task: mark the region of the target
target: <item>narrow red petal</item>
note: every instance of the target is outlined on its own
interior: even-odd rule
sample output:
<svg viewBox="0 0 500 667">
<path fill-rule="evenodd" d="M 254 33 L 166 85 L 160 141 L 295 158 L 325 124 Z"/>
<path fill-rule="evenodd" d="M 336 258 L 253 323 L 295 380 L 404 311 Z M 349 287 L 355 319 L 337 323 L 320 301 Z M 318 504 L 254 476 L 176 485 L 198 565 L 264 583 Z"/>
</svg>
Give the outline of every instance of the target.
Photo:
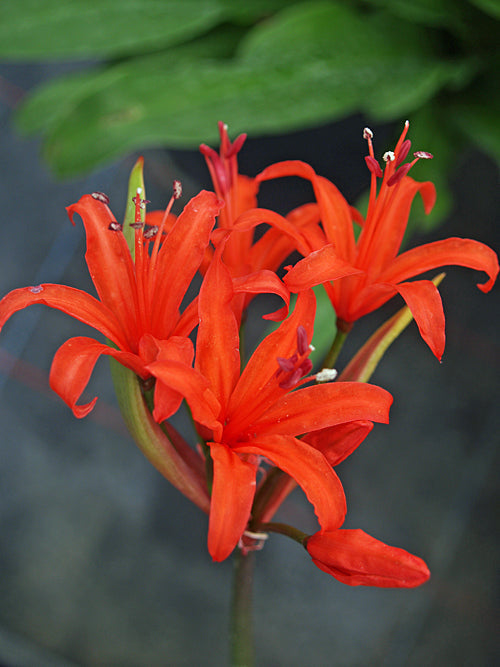
<svg viewBox="0 0 500 667">
<path fill-rule="evenodd" d="M 213 484 L 210 509 L 208 541 L 208 549 L 214 561 L 221 561 L 228 557 L 236 546 L 248 522 L 256 487 L 256 465 L 243 460 L 226 445 L 218 443 L 209 443 L 213 465 Z"/>
<path fill-rule="evenodd" d="M 159 338 L 166 338 L 177 321 L 177 312 L 188 288 L 203 259 L 216 218 L 222 205 L 213 192 L 202 191 L 188 203 L 178 218 L 161 247 L 158 255 L 153 284 L 153 292 L 150 296 L 153 313 L 153 333 Z"/>
<path fill-rule="evenodd" d="M 285 161 L 270 166 L 258 175 L 256 180 L 260 181 L 289 176 L 297 176 L 311 181 L 320 210 L 323 227 L 329 242 L 334 244 L 340 256 L 346 261 L 352 262 L 354 257 L 355 242 L 349 205 L 336 186 L 325 178 L 317 175 L 309 164 L 299 161 Z"/>
<path fill-rule="evenodd" d="M 76 337 L 68 340 L 59 348 L 54 357 L 50 373 L 50 386 L 72 410 L 76 417 L 81 418 L 87 415 L 93 408 L 97 400 L 97 396 L 87 404 L 77 406 L 77 402 L 87 385 L 95 365 L 101 354 L 112 356 L 124 365 L 143 377 L 149 376 L 140 359 L 136 355 L 115 349 L 86 337 Z"/>
<path fill-rule="evenodd" d="M 313 327 L 316 308 L 315 296 L 311 290 L 299 294 L 293 313 L 282 323 L 278 329 L 267 336 L 256 349 L 246 366 L 232 394 L 227 412 L 228 426 L 228 433 L 233 432 L 236 436 L 245 425 L 252 415 L 259 415 L 271 405 L 286 390 L 276 393 L 277 389 L 276 383 L 270 383 L 279 368 L 277 357 L 288 358 L 294 354 L 297 344 L 297 328 L 300 324 L 305 328 L 308 340 L 312 339 Z"/>
<path fill-rule="evenodd" d="M 499 271 L 498 257 L 494 251 L 484 244 L 473 240 L 452 237 L 444 240 L 434 242 L 420 246 L 405 252 L 396 258 L 378 278 L 382 282 L 398 283 L 429 270 L 449 265 L 458 265 L 484 272 L 489 276 L 489 280 L 483 284 L 478 284 L 479 289 L 484 292 L 488 292 L 493 286 Z"/>
<path fill-rule="evenodd" d="M 379 387 L 365 383 L 349 382 L 324 384 L 303 388 L 281 397 L 264 413 L 247 428 L 258 436 L 265 434 L 278 434 L 299 435 L 343 423 L 363 420 L 385 423 L 389 422 L 389 410 L 393 400 L 391 394 Z"/>
<path fill-rule="evenodd" d="M 293 241 L 297 250 L 303 254 L 307 254 L 311 250 L 304 236 L 296 226 L 284 217 L 270 210 L 266 209 L 255 208 L 244 212 L 237 218 L 233 226 L 234 231 L 245 231 L 253 229 L 259 225 L 266 224 L 286 235 Z"/>
<path fill-rule="evenodd" d="M 59 310 L 98 330 L 122 349 L 128 349 L 126 334 L 112 311 L 92 296 L 78 289 L 56 284 L 43 284 L 35 287 L 27 287 L 14 290 L 7 294 L 0 302 L 0 331 L 8 319 L 16 312 L 31 305 L 40 303 Z"/>
<path fill-rule="evenodd" d="M 320 249 L 311 253 L 306 257 L 298 262 L 288 273 L 284 278 L 285 283 L 291 292 L 298 292 L 329 281 L 338 279 L 348 276 L 362 273 L 362 271 L 341 259 L 332 245 L 328 245 Z"/>
<path fill-rule="evenodd" d="M 107 205 L 97 200 L 90 195 L 85 195 L 75 204 L 66 208 L 72 223 L 75 213 L 81 216 L 85 227 L 87 243 L 86 260 L 90 274 L 102 303 L 119 318 L 130 342 L 137 340 L 139 333 L 137 327 L 137 293 L 134 272 L 134 265 L 125 239 L 122 233 L 118 231 L 111 231 L 108 226 L 116 220 Z"/>
<path fill-rule="evenodd" d="M 212 390 L 219 400 L 223 413 L 220 417 L 223 419 L 231 393 L 240 375 L 239 332 L 237 320 L 231 306 L 234 293 L 232 279 L 221 259 L 222 245 L 217 251 L 204 279 L 199 295 L 199 325 L 197 339 L 197 349 L 195 367 L 208 381 Z"/>
<path fill-rule="evenodd" d="M 419 329 L 421 335 L 437 358 L 441 361 L 445 346 L 445 319 L 442 302 L 438 288 L 430 281 L 415 281 L 396 285 L 396 288 L 405 301 L 412 314 Z"/>
<path fill-rule="evenodd" d="M 148 365 L 147 370 L 159 380 L 155 393 L 155 405 L 153 413 L 155 420 L 159 423 L 169 418 L 178 407 L 181 401 L 177 402 L 173 391 L 186 398 L 195 421 L 199 422 L 212 429 L 219 427 L 217 419 L 220 411 L 220 404 L 208 386 L 207 380 L 198 372 L 184 363 L 170 359 L 163 359 Z"/>
<path fill-rule="evenodd" d="M 295 438 L 287 436 L 275 435 L 263 438 L 259 438 L 248 443 L 238 443 L 232 447 L 234 452 L 251 453 L 266 457 L 282 470 L 294 478 L 301 487 L 314 508 L 320 524 L 324 530 L 333 530 L 342 525 L 346 511 L 346 503 L 342 484 L 323 454 L 306 443 Z"/>
<path fill-rule="evenodd" d="M 290 298 L 290 294 L 288 289 L 273 271 L 264 269 L 241 277 L 233 278 L 233 288 L 235 293 L 254 294 L 275 294 L 281 297 L 287 306 L 286 312 L 288 309 Z M 265 319 L 271 319 L 268 314 Z"/>
<path fill-rule="evenodd" d="M 348 457 L 364 440 L 373 428 L 374 424 L 369 421 L 354 421 L 333 426 L 306 434 L 301 440 L 306 442 L 320 451 L 326 458 L 331 466 L 336 466 Z"/>
<path fill-rule="evenodd" d="M 389 546 L 360 530 L 341 529 L 330 532 L 322 531 L 307 539 L 306 548 L 317 567 L 344 583 L 350 585 L 364 585 L 382 587 L 414 587 L 422 584 L 430 578 L 429 569 L 423 560 L 399 548 Z"/>
</svg>

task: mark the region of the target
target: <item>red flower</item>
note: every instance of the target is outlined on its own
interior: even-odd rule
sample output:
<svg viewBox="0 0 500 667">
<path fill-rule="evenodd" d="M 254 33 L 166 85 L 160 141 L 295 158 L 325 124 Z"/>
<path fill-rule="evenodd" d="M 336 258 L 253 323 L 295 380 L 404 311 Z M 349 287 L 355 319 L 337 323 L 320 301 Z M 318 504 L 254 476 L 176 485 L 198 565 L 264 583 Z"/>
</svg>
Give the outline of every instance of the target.
<svg viewBox="0 0 500 667">
<path fill-rule="evenodd" d="M 199 147 L 206 160 L 217 196 L 226 204 L 219 214 L 217 225 L 218 230 L 212 235 L 216 245 L 220 239 L 224 239 L 223 260 L 233 279 L 244 282 L 245 289 L 238 293 L 232 306 L 238 318 L 256 293 L 269 292 L 276 293 L 288 303 L 288 292 L 274 273 L 296 247 L 307 255 L 313 248 L 306 238 L 303 229 L 310 229 L 310 234 L 314 234 L 318 219 L 317 212 L 306 206 L 292 213 L 286 218 L 272 211 L 257 208 L 257 193 L 259 185 L 255 179 L 238 173 L 238 154 L 246 139 L 246 134 L 239 135 L 233 143 L 229 139 L 226 125 L 219 121 L 219 129 L 221 140 L 219 153 L 205 144 Z M 205 273 L 213 256 L 213 250 L 208 247 L 200 272 Z M 255 228 L 263 223 L 270 226 L 259 239 L 255 238 Z M 279 320 L 286 316 L 286 311 L 282 309 L 264 318 Z"/>
<path fill-rule="evenodd" d="M 317 567 L 344 583 L 351 585 L 365 585 L 381 587 L 416 587 L 429 579 L 430 573 L 424 561 L 402 549 L 389 546 L 370 536 L 361 530 L 340 529 L 332 531 L 321 531 L 306 539 L 304 545 Z"/>
<path fill-rule="evenodd" d="M 263 458 L 283 470 L 297 481 L 314 507 L 321 526 L 326 530 L 334 530 L 342 524 L 345 512 L 345 499 L 341 484 L 327 459 L 318 449 L 295 437 L 300 434 L 356 420 L 366 420 L 386 423 L 392 398 L 385 390 L 363 383 L 331 383 L 294 390 L 309 379 L 303 377 L 311 370 L 309 342 L 312 338 L 315 309 L 315 297 L 309 290 L 299 295 L 293 314 L 259 344 L 241 375 L 240 366 L 238 322 L 231 305 L 234 294 L 233 285 L 229 272 L 221 260 L 222 247 L 216 254 L 203 282 L 199 298 L 200 323 L 198 333 L 195 367 L 206 379 L 220 406 L 215 427 L 205 423 L 206 438 L 213 464 L 213 480 L 209 527 L 208 547 L 213 558 L 218 561 L 225 559 L 236 546 L 247 526 L 256 489 L 256 478 Z M 158 360 L 149 367 L 156 377 L 163 378 L 162 364 Z"/>
<path fill-rule="evenodd" d="M 298 176 L 311 180 L 314 189 L 324 234 L 323 245 L 314 240 L 315 250 L 296 264 L 284 279 L 290 291 L 298 291 L 323 283 L 337 314 L 339 329 L 348 330 L 353 322 L 381 306 L 397 293 L 403 297 L 411 311 L 422 336 L 436 356 L 441 359 L 445 346 L 444 316 L 441 299 L 437 288 L 428 280 L 407 282 L 409 278 L 444 265 L 459 265 L 486 272 L 490 278 L 487 282 L 477 286 L 484 292 L 490 291 L 499 270 L 497 255 L 486 245 L 469 239 L 451 238 L 423 245 L 398 255 L 405 231 L 412 202 L 418 192 L 422 198 L 427 213 L 432 209 L 435 199 L 435 189 L 431 182 L 419 183 L 406 175 L 417 159 L 433 157 L 428 153 L 417 152 L 412 162 L 402 164 L 410 149 L 410 142 L 405 139 L 408 128 L 408 121 L 393 153 L 389 152 L 385 154 L 386 165 L 383 173 L 373 154 L 371 131 L 366 128 L 364 134 L 368 141 L 370 155 L 365 158 L 371 173 L 371 188 L 366 221 L 355 209 L 351 208 L 336 187 L 328 180 L 316 174 L 310 166 L 300 161 L 287 161 L 270 166 L 257 177 L 259 181 L 286 176 Z M 359 238 L 355 242 L 353 221 L 363 226 Z M 383 179 L 377 196 L 377 178 Z"/>
<path fill-rule="evenodd" d="M 180 316 L 179 309 L 187 289 L 203 258 L 216 217 L 222 204 L 213 193 L 202 192 L 189 202 L 168 235 L 164 237 L 161 227 L 146 230 L 140 221 L 145 202 L 136 194 L 135 261 L 119 225 L 108 206 L 107 197 L 101 193 L 86 195 L 67 209 L 72 221 L 75 214 L 80 214 L 85 227 L 87 243 L 86 261 L 99 299 L 73 287 L 51 284 L 16 289 L 5 296 L 0 303 L 0 329 L 14 312 L 33 304 L 41 303 L 60 310 L 100 331 L 111 342 L 109 346 L 87 337 L 71 338 L 60 347 L 54 358 L 50 375 L 50 385 L 71 408 L 76 417 L 83 417 L 91 411 L 97 398 L 84 405 L 76 404 L 86 386 L 96 362 L 102 354 L 110 355 L 145 380 L 152 376 L 147 367 L 159 354 L 170 373 L 155 385 L 155 413 L 164 419 L 177 410 L 184 395 L 189 401 L 194 394 L 198 398 L 194 405 L 199 408 L 206 383 L 191 367 L 194 354 L 193 345 L 187 336 L 198 321 L 189 310 Z M 206 418 L 206 414 L 199 414 L 197 418 Z"/>
</svg>

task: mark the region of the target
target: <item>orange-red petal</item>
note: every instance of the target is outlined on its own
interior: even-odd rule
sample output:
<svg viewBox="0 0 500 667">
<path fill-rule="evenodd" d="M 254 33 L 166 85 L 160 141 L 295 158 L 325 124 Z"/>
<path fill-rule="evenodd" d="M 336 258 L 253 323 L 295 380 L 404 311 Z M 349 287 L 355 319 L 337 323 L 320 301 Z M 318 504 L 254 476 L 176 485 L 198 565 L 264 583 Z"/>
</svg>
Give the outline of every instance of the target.
<svg viewBox="0 0 500 667">
<path fill-rule="evenodd" d="M 377 277 L 380 282 L 398 283 L 429 270 L 449 265 L 457 265 L 486 272 L 490 279 L 484 284 L 478 284 L 479 289 L 484 292 L 488 292 L 493 286 L 499 271 L 498 257 L 494 251 L 484 244 L 473 240 L 454 237 L 416 247 L 401 254 Z"/>
<path fill-rule="evenodd" d="M 247 525 L 256 488 L 256 466 L 252 463 L 241 459 L 239 455 L 223 444 L 217 443 L 209 443 L 213 465 L 213 484 L 210 510 L 208 540 L 208 549 L 214 561 L 221 561 L 228 557 L 235 547 Z"/>
<path fill-rule="evenodd" d="M 389 546 L 360 530 L 340 529 L 333 531 L 321 531 L 307 539 L 305 546 L 315 565 L 345 584 L 352 585 L 364 585 L 382 587 L 414 587 L 422 584 L 430 578 L 429 569 L 423 560 L 399 548 Z"/>
<path fill-rule="evenodd" d="M 77 406 L 77 402 L 87 385 L 95 365 L 100 356 L 104 354 L 111 356 L 124 365 L 143 377 L 149 376 L 139 357 L 131 353 L 115 349 L 86 337 L 75 337 L 68 340 L 59 348 L 54 357 L 50 373 L 50 386 L 72 410 L 76 417 L 81 418 L 87 415 L 93 408 L 97 400 L 97 396 L 87 404 Z"/>
<path fill-rule="evenodd" d="M 92 296 L 78 289 L 61 285 L 44 283 L 35 287 L 19 288 L 8 293 L 0 302 L 0 329 L 4 326 L 5 322 L 16 312 L 31 305 L 40 303 L 59 310 L 98 330 L 122 349 L 128 349 L 126 333 L 112 311 Z"/>
<path fill-rule="evenodd" d="M 308 499 L 314 507 L 317 518 L 322 528 L 326 530 L 333 530 L 339 527 L 343 523 L 346 511 L 346 502 L 342 485 L 338 477 L 324 456 L 317 450 L 301 440 L 289 436 L 277 435 L 259 438 L 254 441 L 238 443 L 231 448 L 235 452 L 255 454 L 266 457 L 282 470 L 294 478 L 304 491 Z"/>
<path fill-rule="evenodd" d="M 396 285 L 396 288 L 405 301 L 413 316 L 423 338 L 440 362 L 445 346 L 445 319 L 442 302 L 438 288 L 430 281 L 415 281 Z"/>
</svg>

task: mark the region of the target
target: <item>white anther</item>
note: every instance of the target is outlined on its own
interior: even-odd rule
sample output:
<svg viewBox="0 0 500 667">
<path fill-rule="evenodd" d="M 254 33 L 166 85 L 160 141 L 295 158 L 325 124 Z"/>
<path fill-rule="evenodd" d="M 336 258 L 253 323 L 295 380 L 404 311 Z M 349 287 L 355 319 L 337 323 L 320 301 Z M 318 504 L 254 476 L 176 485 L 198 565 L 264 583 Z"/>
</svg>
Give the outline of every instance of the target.
<svg viewBox="0 0 500 667">
<path fill-rule="evenodd" d="M 365 140 L 372 139 L 373 137 L 373 133 L 370 128 L 366 127 L 363 130 L 363 137 Z"/>
<path fill-rule="evenodd" d="M 387 162 L 391 162 L 395 160 L 395 155 L 393 151 L 388 151 L 383 155 L 383 159 L 387 164 Z"/>
<path fill-rule="evenodd" d="M 324 368 L 315 375 L 316 382 L 320 383 L 329 382 L 335 380 L 338 374 L 336 369 Z"/>
</svg>

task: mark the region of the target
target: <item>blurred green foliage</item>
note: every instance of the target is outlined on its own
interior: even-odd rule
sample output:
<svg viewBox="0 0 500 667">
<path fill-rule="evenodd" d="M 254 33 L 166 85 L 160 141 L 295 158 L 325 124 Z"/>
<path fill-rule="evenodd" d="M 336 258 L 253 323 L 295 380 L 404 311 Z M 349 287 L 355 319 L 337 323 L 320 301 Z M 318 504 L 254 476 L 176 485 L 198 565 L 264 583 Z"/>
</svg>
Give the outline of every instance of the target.
<svg viewBox="0 0 500 667">
<path fill-rule="evenodd" d="M 45 84 L 28 95 L 18 111 L 18 125 L 24 132 L 42 134 L 44 157 L 57 175 L 64 177 L 81 174 L 133 150 L 154 146 L 194 148 L 202 142 L 217 144 L 217 120 L 225 120 L 233 133 L 276 134 L 343 118 L 354 112 L 363 112 L 373 122 L 412 120 L 411 136 L 416 147 L 432 151 L 439 158 L 426 164 L 422 178 L 434 180 L 441 193 L 445 187 L 446 172 L 462 147 L 471 142 L 499 159 L 500 153 L 498 114 L 500 103 L 498 34 L 499 0 L 380 0 L 295 2 L 282 0 L 27 0 L 2 0 L 0 7 L 0 58 L 10 61 L 94 60 L 98 63 Z M 437 212 L 436 221 L 446 210 L 446 196 Z"/>
</svg>

